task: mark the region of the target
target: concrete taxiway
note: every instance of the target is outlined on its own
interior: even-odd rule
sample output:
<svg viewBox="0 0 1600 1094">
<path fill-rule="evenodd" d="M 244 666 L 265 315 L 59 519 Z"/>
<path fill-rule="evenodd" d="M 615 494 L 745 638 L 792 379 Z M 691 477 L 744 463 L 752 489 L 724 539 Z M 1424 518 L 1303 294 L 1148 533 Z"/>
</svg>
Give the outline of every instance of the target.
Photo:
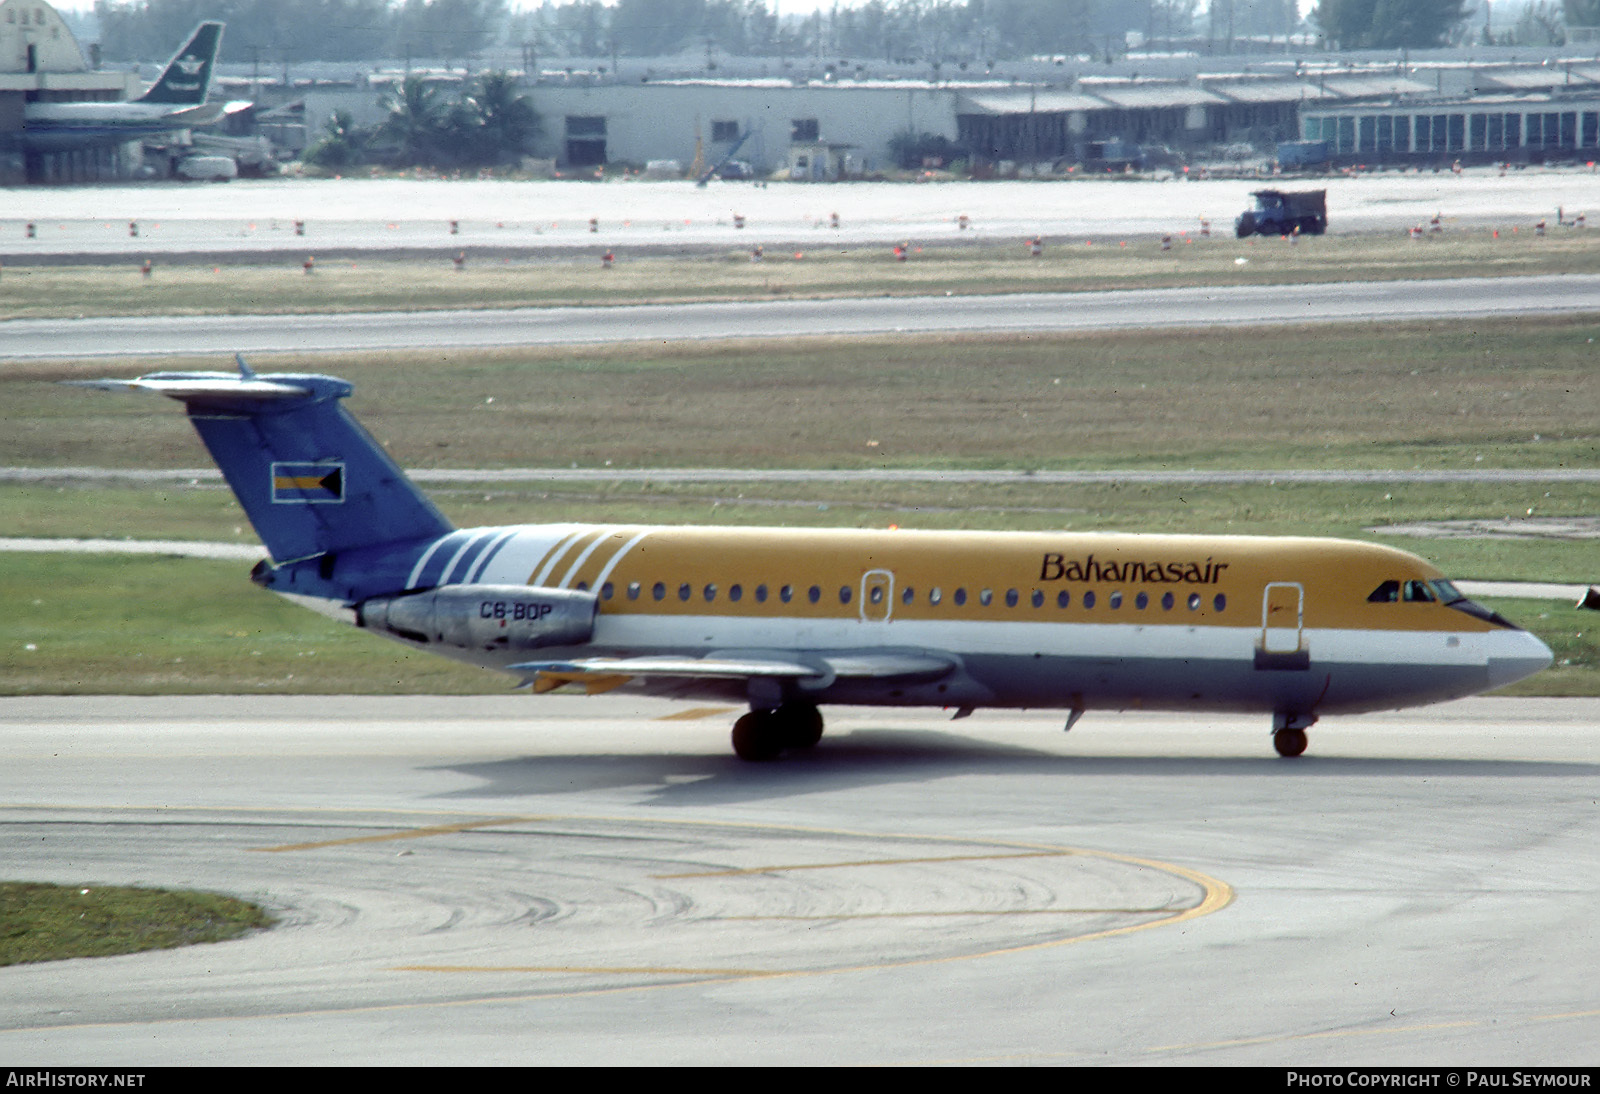
<svg viewBox="0 0 1600 1094">
<path fill-rule="evenodd" d="M 1482 699 L 1319 725 L 1302 760 L 1274 758 L 1265 727 L 1249 719 L 1096 713 L 1064 735 L 1056 714 L 982 713 L 950 725 L 933 712 L 834 711 L 822 746 L 769 765 L 742 764 L 728 753 L 729 711 L 630 698 L 0 698 L 0 876 L 72 883 L 190 886 L 245 894 L 277 911 L 278 928 L 240 941 L 171 952 L 0 969 L 0 1054 L 27 1064 L 296 1063 L 1222 1063 L 1593 1064 L 1600 1024 L 1592 974 L 1600 959 L 1593 912 L 1600 894 L 1600 702 Z"/>
<path fill-rule="evenodd" d="M 308 354 L 367 351 L 720 339 L 741 335 L 770 339 L 832 335 L 1028 332 L 1233 326 L 1594 313 L 1600 296 L 1600 275 L 1570 275 L 1293 285 L 1221 286 L 1070 293 L 731 302 L 716 303 L 276 316 L 95 317 L 78 319 L 11 320 L 0 325 L 0 360 L 285 352 Z"/>
</svg>

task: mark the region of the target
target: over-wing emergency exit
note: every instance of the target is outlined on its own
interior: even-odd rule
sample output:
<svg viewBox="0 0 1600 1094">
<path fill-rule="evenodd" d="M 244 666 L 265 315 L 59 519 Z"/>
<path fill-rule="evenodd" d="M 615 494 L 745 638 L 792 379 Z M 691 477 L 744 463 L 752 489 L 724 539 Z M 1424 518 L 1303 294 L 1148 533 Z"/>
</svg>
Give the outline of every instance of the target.
<svg viewBox="0 0 1600 1094">
<path fill-rule="evenodd" d="M 623 688 L 680 698 L 731 700 L 750 707 L 733 728 L 733 749 L 746 760 L 764 760 L 819 742 L 825 704 L 943 707 L 964 714 L 981 707 L 1061 709 L 1071 725 L 1088 710 L 1129 708 L 1256 713 L 1268 716 L 1280 755 L 1303 753 L 1307 729 L 1322 715 L 1392 709 L 1466 696 L 1508 684 L 1546 668 L 1552 655 L 1540 640 L 1465 597 L 1427 561 L 1392 547 L 1322 538 L 1108 534 L 756 529 L 555 524 L 455 529 L 344 408 L 349 382 L 316 374 L 255 374 L 240 360 L 240 372 L 163 372 L 88 386 L 156 392 L 181 402 L 272 557 L 252 574 L 267 589 L 407 645 L 515 675 L 538 693 L 573 684 L 591 693 Z"/>
</svg>

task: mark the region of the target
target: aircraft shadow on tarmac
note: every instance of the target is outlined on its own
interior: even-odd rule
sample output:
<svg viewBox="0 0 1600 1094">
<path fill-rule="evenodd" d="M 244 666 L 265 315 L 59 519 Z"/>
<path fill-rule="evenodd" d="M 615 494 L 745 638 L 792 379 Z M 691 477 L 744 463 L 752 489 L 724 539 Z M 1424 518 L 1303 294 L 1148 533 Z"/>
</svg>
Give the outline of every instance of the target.
<svg viewBox="0 0 1600 1094">
<path fill-rule="evenodd" d="M 1600 764 L 1570 761 L 1404 757 L 1332 757 L 1309 755 L 1287 761 L 1271 755 L 1215 757 L 1120 755 L 1073 756 L 929 730 L 856 730 L 824 741 L 811 751 L 786 753 L 774 763 L 750 764 L 728 754 L 682 755 L 595 754 L 539 755 L 439 768 L 480 780 L 479 786 L 440 795 L 444 797 L 503 798 L 630 789 L 647 792 L 651 804 L 700 807 L 957 777 L 986 776 L 1055 777 L 1065 779 L 1136 777 L 1141 779 L 1211 777 L 1290 779 L 1358 778 L 1590 778 L 1600 775 Z"/>
</svg>

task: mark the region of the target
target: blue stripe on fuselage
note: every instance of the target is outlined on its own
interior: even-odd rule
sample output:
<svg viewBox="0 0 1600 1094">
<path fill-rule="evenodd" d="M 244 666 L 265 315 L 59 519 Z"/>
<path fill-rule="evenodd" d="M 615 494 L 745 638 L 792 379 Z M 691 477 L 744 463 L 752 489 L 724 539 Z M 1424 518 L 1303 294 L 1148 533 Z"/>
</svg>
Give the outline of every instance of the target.
<svg viewBox="0 0 1600 1094">
<path fill-rule="evenodd" d="M 472 538 L 471 533 L 457 531 L 450 534 L 436 544 L 417 578 L 412 584 L 413 588 L 425 589 L 440 585 L 444 571 L 461 547 Z"/>
<path fill-rule="evenodd" d="M 492 560 L 515 536 L 515 530 L 504 531 L 495 542 L 484 552 L 479 561 L 466 578 L 467 583 L 477 582 Z"/>
<path fill-rule="evenodd" d="M 452 584 L 464 582 L 478 556 L 487 548 L 495 533 L 491 531 L 478 535 L 464 548 L 459 551 L 459 557 L 439 584 Z"/>
</svg>

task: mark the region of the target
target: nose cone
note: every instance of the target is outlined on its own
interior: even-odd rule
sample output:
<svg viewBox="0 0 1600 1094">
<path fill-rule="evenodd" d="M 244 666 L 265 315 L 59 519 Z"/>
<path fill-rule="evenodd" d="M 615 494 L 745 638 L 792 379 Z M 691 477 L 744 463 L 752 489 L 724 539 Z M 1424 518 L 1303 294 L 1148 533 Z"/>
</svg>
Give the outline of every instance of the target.
<svg viewBox="0 0 1600 1094">
<path fill-rule="evenodd" d="M 1495 636 L 1499 639 L 1491 650 L 1488 660 L 1489 691 L 1500 688 L 1540 672 L 1551 664 L 1553 657 L 1551 650 L 1538 638 L 1527 632 L 1508 632 Z"/>
</svg>

